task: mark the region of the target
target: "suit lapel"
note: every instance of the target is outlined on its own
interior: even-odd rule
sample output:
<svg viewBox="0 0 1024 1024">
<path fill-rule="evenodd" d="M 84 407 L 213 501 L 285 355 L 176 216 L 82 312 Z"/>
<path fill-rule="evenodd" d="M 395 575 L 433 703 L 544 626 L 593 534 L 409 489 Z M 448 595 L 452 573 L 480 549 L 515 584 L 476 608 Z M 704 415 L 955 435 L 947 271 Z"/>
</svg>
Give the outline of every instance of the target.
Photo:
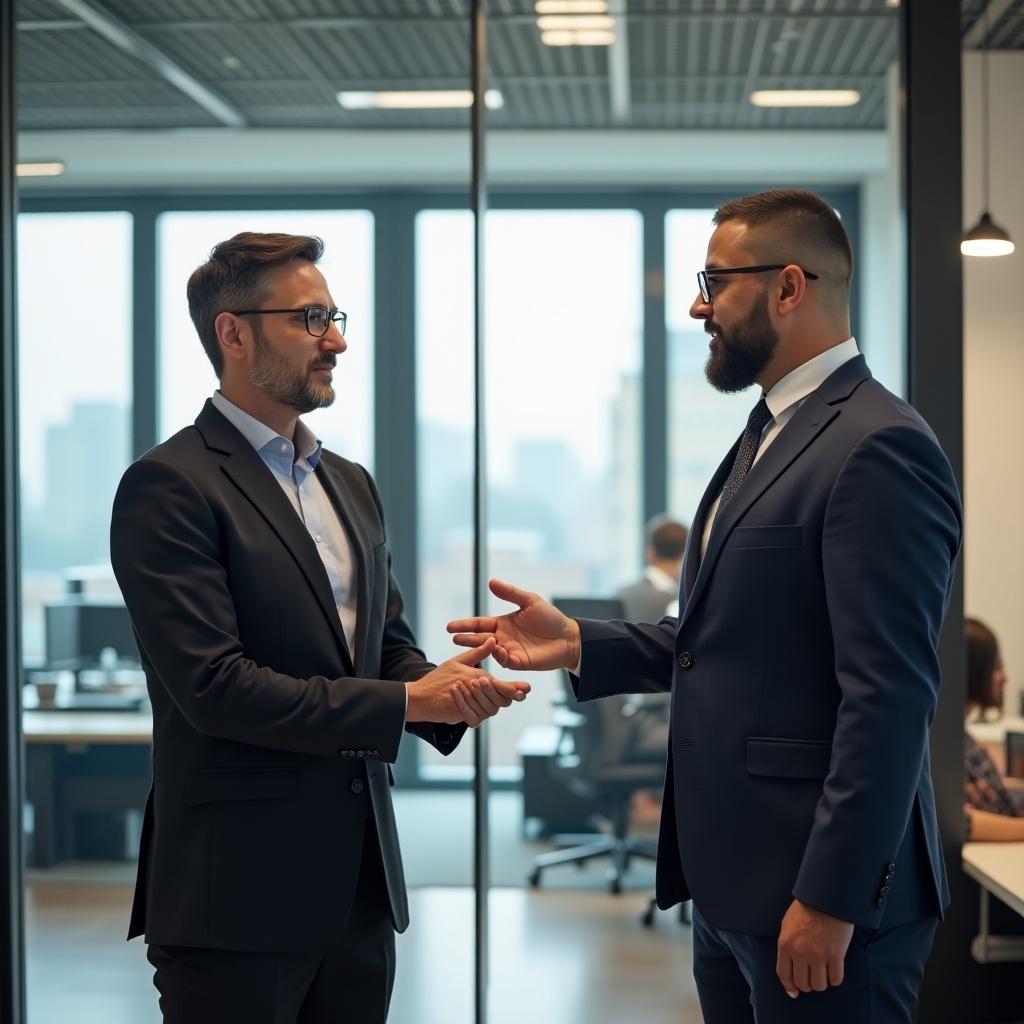
<svg viewBox="0 0 1024 1024">
<path fill-rule="evenodd" d="M 348 536 L 354 559 L 353 570 L 356 576 L 357 598 L 356 632 L 357 674 L 367 649 L 368 637 L 371 577 L 370 554 L 370 539 L 360 518 L 353 514 L 344 479 L 340 472 L 326 465 L 322 457 L 316 474 L 336 511 Z"/>
<path fill-rule="evenodd" d="M 715 564 L 732 530 L 756 501 L 792 463 L 825 429 L 830 421 L 840 414 L 839 406 L 870 374 L 863 357 L 859 356 L 840 366 L 818 389 L 810 394 L 751 470 L 738 491 L 724 509 L 720 509 L 713 526 L 708 544 L 681 614 L 681 624 L 688 618 L 704 590 Z M 724 485 L 735 451 L 735 446 L 720 467 L 701 504 L 705 514 L 700 519 L 702 532 L 707 509 Z"/>
<path fill-rule="evenodd" d="M 272 473 L 252 446 L 208 401 L 196 423 L 208 446 L 227 455 L 221 468 L 238 489 L 250 502 L 289 551 L 315 594 L 342 651 L 346 672 L 355 673 L 326 571 L 307 530 Z"/>
<path fill-rule="evenodd" d="M 683 560 L 683 587 L 679 602 L 679 614 L 682 615 L 693 589 L 701 564 L 701 546 L 704 542 L 704 527 L 712 506 L 728 479 L 740 440 L 738 437 L 711 479 L 697 508 L 686 544 L 686 554 Z"/>
</svg>

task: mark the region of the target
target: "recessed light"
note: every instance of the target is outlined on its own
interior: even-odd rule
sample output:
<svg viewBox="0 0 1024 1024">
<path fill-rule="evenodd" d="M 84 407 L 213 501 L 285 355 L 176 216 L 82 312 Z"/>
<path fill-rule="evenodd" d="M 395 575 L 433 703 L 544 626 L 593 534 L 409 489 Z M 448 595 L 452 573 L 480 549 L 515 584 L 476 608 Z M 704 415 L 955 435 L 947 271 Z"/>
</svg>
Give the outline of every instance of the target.
<svg viewBox="0 0 1024 1024">
<path fill-rule="evenodd" d="M 566 15 L 544 15 L 537 19 L 538 28 L 544 31 L 568 30 L 577 31 L 605 31 L 613 29 L 615 25 L 615 21 L 613 17 L 592 15 L 588 16 Z"/>
<path fill-rule="evenodd" d="M 20 162 L 16 164 L 16 176 L 21 177 L 34 177 L 59 176 L 65 172 L 65 163 L 58 161 L 39 161 L 37 162 Z"/>
<path fill-rule="evenodd" d="M 606 14 L 609 6 L 606 0 L 536 0 L 535 10 L 538 15 L 551 14 Z"/>
<path fill-rule="evenodd" d="M 761 107 L 847 107 L 855 105 L 860 101 L 860 93 L 856 90 L 825 90 L 794 89 L 790 90 L 758 90 L 751 93 L 750 101 L 753 105 Z"/>
<path fill-rule="evenodd" d="M 409 91 L 342 91 L 336 94 L 339 104 L 347 110 L 372 109 L 460 109 L 473 107 L 473 94 L 471 90 L 413 90 Z M 485 93 L 485 105 L 490 109 L 499 109 L 504 106 L 502 93 L 496 89 L 487 89 Z"/>
<path fill-rule="evenodd" d="M 611 46 L 615 40 L 614 32 L 601 30 L 576 31 L 570 30 L 548 30 L 541 34 L 541 42 L 549 46 Z"/>
</svg>

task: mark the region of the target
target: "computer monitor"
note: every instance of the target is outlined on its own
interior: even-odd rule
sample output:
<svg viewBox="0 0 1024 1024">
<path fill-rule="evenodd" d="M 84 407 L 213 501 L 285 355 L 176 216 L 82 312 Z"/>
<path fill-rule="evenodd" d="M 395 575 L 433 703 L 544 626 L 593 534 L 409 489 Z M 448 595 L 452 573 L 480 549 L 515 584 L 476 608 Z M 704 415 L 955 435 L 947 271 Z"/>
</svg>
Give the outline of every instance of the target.
<svg viewBox="0 0 1024 1024">
<path fill-rule="evenodd" d="M 626 618 L 622 600 L 615 598 L 564 597 L 554 597 L 551 603 L 570 618 L 584 618 L 600 620 L 613 620 Z"/>
<path fill-rule="evenodd" d="M 48 667 L 78 669 L 98 665 L 102 651 L 109 648 L 114 650 L 119 660 L 139 662 L 139 654 L 132 630 L 131 619 L 124 603 L 116 599 L 88 598 L 78 595 L 69 595 L 46 603 L 44 607 L 46 641 L 45 646 Z"/>
<path fill-rule="evenodd" d="M 1006 744 L 1006 775 L 1018 779 L 1024 779 L 1024 732 L 1007 731 L 1005 740 Z"/>
</svg>

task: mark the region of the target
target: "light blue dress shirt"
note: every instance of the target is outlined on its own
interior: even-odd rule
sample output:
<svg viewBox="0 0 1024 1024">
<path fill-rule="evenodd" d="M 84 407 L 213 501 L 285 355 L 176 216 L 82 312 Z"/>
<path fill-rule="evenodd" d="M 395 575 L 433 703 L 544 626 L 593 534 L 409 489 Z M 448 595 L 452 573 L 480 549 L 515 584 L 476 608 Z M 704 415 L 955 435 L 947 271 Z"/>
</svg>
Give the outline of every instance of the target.
<svg viewBox="0 0 1024 1024">
<path fill-rule="evenodd" d="M 211 397 L 214 407 L 231 422 L 254 448 L 280 485 L 314 542 L 329 579 L 336 607 L 353 662 L 356 658 L 355 644 L 357 608 L 356 567 L 350 540 L 322 484 L 315 474 L 321 455 L 321 444 L 300 419 L 296 424 L 295 444 L 226 399 L 219 390 Z"/>
</svg>

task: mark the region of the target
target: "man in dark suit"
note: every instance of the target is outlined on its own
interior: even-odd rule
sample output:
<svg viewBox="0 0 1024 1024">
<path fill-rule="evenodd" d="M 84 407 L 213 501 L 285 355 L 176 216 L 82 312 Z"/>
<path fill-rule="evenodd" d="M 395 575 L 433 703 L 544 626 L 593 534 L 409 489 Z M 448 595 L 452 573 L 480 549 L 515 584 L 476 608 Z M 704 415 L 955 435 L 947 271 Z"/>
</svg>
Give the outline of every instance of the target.
<svg viewBox="0 0 1024 1024">
<path fill-rule="evenodd" d="M 466 730 L 526 693 L 526 684 L 499 683 L 477 667 L 481 657 L 454 659 L 435 669 L 417 649 L 391 569 L 380 498 L 365 469 L 322 449 L 298 415 L 333 402 L 332 370 L 345 347 L 344 321 L 316 264 L 324 248 L 316 237 L 244 233 L 217 246 L 187 284 L 190 313 L 221 385 L 195 421 L 129 467 L 115 497 L 111 534 L 113 568 L 131 614 L 154 711 L 153 783 L 146 809 L 129 938 L 144 933 L 165 1021 L 177 1024 L 383 1023 L 394 980 L 394 934 L 408 925 L 407 900 L 390 793 L 391 771 L 405 729 L 449 754 Z"/>
<path fill-rule="evenodd" d="M 461 620 L 448 626 L 465 647 L 496 640 L 498 662 L 521 669 L 566 667 L 578 674 L 577 695 L 582 701 L 634 689 L 673 693 L 669 763 L 659 849 L 657 895 L 662 908 L 691 896 L 694 902 L 694 969 L 706 1024 L 812 1021 L 833 1024 L 909 1022 L 935 926 L 948 899 L 929 768 L 928 735 L 940 684 L 936 648 L 961 540 L 961 506 L 952 470 L 921 416 L 874 380 L 849 330 L 850 245 L 841 223 L 826 202 L 803 190 L 775 190 L 722 205 L 691 311 L 711 337 L 707 377 L 721 391 L 737 391 L 757 383 L 763 395 L 697 507 L 684 566 L 679 616 L 650 625 L 569 620 L 535 595 L 495 580 L 492 591 L 520 607 L 508 616 Z"/>
</svg>

